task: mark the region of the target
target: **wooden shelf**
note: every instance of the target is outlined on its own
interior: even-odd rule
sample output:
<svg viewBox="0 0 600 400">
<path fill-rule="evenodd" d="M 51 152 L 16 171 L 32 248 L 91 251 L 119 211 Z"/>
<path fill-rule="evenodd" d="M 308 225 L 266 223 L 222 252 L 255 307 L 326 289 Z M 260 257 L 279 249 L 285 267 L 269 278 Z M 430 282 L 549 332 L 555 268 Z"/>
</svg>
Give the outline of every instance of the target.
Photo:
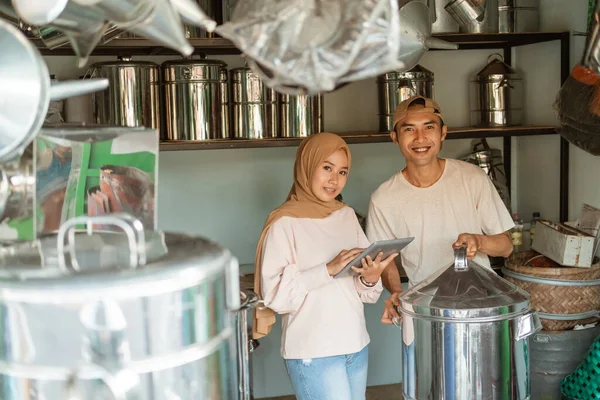
<svg viewBox="0 0 600 400">
<path fill-rule="evenodd" d="M 570 32 L 544 32 L 542 33 L 483 34 L 463 34 L 457 33 L 435 34 L 434 37 L 459 44 L 459 49 L 474 49 L 503 48 L 564 39 L 569 37 Z M 91 55 L 118 55 L 122 54 L 135 55 L 180 55 L 175 51 L 144 38 L 126 38 L 124 39 L 114 39 L 107 43 L 96 47 Z M 195 53 L 203 53 L 210 55 L 240 54 L 240 50 L 227 39 L 219 38 L 200 38 L 198 39 L 189 39 L 189 43 L 195 48 Z M 66 45 L 57 49 L 50 50 L 38 39 L 31 39 L 43 55 L 50 55 L 61 56 L 74 54 L 70 45 Z"/>
<path fill-rule="evenodd" d="M 300 142 L 302 138 L 269 138 L 267 139 L 234 139 L 199 141 L 164 141 L 160 143 L 160 151 L 169 151 L 204 150 L 225 149 L 261 148 L 276 147 L 290 147 L 297 146 Z M 450 128 L 447 138 L 448 140 L 457 139 L 470 139 L 500 137 L 525 136 L 548 135 L 556 134 L 554 126 L 516 126 L 514 127 L 490 128 L 476 128 L 472 127 L 462 128 Z M 389 134 L 385 133 L 355 132 L 338 133 L 348 144 L 375 143 L 391 142 Z"/>
</svg>

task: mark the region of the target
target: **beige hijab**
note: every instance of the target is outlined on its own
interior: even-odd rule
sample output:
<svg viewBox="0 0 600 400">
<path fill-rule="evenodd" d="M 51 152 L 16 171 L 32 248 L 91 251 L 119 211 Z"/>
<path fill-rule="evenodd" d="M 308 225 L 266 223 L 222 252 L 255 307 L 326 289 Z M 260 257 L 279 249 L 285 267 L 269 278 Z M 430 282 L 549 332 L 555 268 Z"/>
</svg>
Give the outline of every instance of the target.
<svg viewBox="0 0 600 400">
<path fill-rule="evenodd" d="M 318 199 L 311 190 L 311 181 L 316 170 L 330 155 L 341 149 L 345 151 L 348 159 L 348 169 L 351 164 L 351 157 L 349 149 L 345 141 L 337 135 L 332 133 L 319 133 L 308 137 L 301 142 L 297 151 L 294 169 L 294 183 L 285 202 L 271 213 L 267 219 L 258 243 L 255 262 L 254 290 L 260 297 L 264 298 L 261 289 L 261 268 L 264 240 L 271 226 L 279 219 L 287 216 L 297 218 L 324 218 L 346 206 L 341 202 L 336 200 L 328 202 L 324 202 Z M 254 309 L 253 337 L 257 339 L 267 335 L 275 322 L 275 313 L 270 309 Z"/>
</svg>

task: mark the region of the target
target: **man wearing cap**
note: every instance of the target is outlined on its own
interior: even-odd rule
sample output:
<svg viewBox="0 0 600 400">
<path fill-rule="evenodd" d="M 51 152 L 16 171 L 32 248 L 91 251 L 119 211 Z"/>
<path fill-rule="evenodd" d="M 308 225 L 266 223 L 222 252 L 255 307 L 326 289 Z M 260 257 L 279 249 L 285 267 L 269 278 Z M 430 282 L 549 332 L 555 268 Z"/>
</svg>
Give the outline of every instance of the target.
<svg viewBox="0 0 600 400">
<path fill-rule="evenodd" d="M 466 244 L 468 257 L 483 266 L 490 267 L 488 256 L 507 257 L 512 253 L 513 247 L 508 231 L 514 226 L 511 216 L 485 171 L 475 165 L 457 160 L 437 157 L 448 132 L 439 106 L 434 100 L 415 95 L 401 103 L 395 110 L 393 120 L 393 130 L 390 135 L 394 143 L 398 146 L 406 161 L 406 167 L 382 184 L 372 195 L 367 220 L 367 235 L 370 241 L 409 237 L 415 237 L 414 241 L 402 250 L 400 260 L 408 277 L 410 286 L 414 286 L 432 274 L 454 262 L 454 248 Z M 383 285 L 393 294 L 387 301 L 381 322 L 389 324 L 394 318 L 399 318 L 395 308 L 398 304 L 398 295 L 402 290 L 398 269 L 392 262 L 382 274 Z"/>
</svg>

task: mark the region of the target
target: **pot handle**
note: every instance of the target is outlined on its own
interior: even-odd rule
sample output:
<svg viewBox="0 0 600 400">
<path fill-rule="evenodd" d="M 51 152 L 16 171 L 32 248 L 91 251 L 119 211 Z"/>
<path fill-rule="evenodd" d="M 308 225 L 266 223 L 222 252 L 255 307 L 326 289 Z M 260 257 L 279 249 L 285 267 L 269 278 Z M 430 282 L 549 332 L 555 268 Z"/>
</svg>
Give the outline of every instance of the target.
<svg viewBox="0 0 600 400">
<path fill-rule="evenodd" d="M 531 312 L 518 317 L 517 319 L 513 320 L 515 335 L 514 339 L 518 341 L 526 338 L 542 329 L 542 325 L 539 317 L 537 312 Z"/>
<path fill-rule="evenodd" d="M 467 247 L 463 245 L 455 249 L 454 250 L 454 270 L 457 271 L 465 271 L 469 269 L 468 263 L 467 252 Z"/>
<path fill-rule="evenodd" d="M 51 101 L 60 100 L 72 97 L 104 90 L 109 87 L 109 82 L 107 78 L 95 78 L 93 79 L 86 79 L 62 82 L 51 84 L 49 92 L 50 99 Z"/>
<path fill-rule="evenodd" d="M 262 302 L 259 297 L 255 292 L 245 289 L 241 289 L 240 292 L 241 298 L 241 302 L 240 306 L 237 311 L 245 311 L 252 308 L 256 308 Z"/>
<path fill-rule="evenodd" d="M 80 268 L 76 259 L 75 248 L 75 232 L 76 226 L 82 224 L 86 225 L 87 233 L 90 237 L 93 233 L 93 224 L 102 224 L 116 226 L 120 228 L 125 232 L 129 246 L 130 252 L 130 267 L 135 268 L 146 263 L 145 238 L 144 228 L 142 222 L 128 214 L 122 213 L 99 216 L 85 216 L 75 217 L 68 220 L 60 226 L 57 236 L 57 246 L 59 267 L 65 270 L 67 269 L 65 256 L 65 252 L 68 251 L 71 259 L 71 267 L 78 272 Z M 65 249 L 65 235 L 68 242 Z"/>
</svg>

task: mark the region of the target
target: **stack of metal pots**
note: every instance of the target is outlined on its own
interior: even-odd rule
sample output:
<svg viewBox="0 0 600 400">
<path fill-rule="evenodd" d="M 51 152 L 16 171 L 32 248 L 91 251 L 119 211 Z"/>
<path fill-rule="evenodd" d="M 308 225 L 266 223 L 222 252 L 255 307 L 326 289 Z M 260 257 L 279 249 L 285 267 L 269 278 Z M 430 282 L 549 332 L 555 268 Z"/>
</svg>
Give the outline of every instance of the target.
<svg viewBox="0 0 600 400">
<path fill-rule="evenodd" d="M 6 244 L 0 258 L 0 285 L 3 291 L 0 307 L 3 334 L 1 339 L 0 399 L 41 398 L 48 400 L 113 398 L 118 399 L 192 399 L 235 400 L 251 398 L 244 388 L 248 386 L 247 346 L 240 346 L 247 338 L 247 325 L 241 334 L 236 334 L 236 321 L 246 322 L 245 311 L 257 304 L 255 295 L 240 292 L 238 262 L 227 250 L 206 239 L 156 231 L 144 231 L 139 221 L 123 215 L 99 217 L 77 217 L 67 221 L 56 234 L 51 234 L 38 241 Z M 124 232 L 95 231 L 90 227 L 96 224 L 116 225 Z M 87 225 L 87 233 L 75 229 L 80 224 Z"/>
<path fill-rule="evenodd" d="M 500 54 L 493 54 L 488 59 L 488 64 L 470 80 L 470 101 L 471 125 L 475 126 L 492 127 L 502 126 L 521 125 L 524 120 L 524 80 L 520 73 L 504 62 Z"/>
<path fill-rule="evenodd" d="M 434 98 L 434 73 L 419 65 L 417 65 L 409 71 L 393 71 L 377 77 L 379 117 L 379 128 L 380 132 L 388 132 L 392 130 L 393 126 L 393 113 L 397 106 L 403 101 L 415 95 L 420 95 L 430 98 Z"/>
<path fill-rule="evenodd" d="M 504 398 L 518 400 L 530 399 L 529 349 L 529 337 L 542 328 L 537 312 L 531 312 L 528 293 L 500 277 L 492 270 L 467 260 L 465 246 L 455 250 L 455 262 L 401 295 L 398 309 L 402 316 L 402 344 L 404 357 L 403 374 L 403 392 L 406 399 L 499 399 Z"/>
</svg>

